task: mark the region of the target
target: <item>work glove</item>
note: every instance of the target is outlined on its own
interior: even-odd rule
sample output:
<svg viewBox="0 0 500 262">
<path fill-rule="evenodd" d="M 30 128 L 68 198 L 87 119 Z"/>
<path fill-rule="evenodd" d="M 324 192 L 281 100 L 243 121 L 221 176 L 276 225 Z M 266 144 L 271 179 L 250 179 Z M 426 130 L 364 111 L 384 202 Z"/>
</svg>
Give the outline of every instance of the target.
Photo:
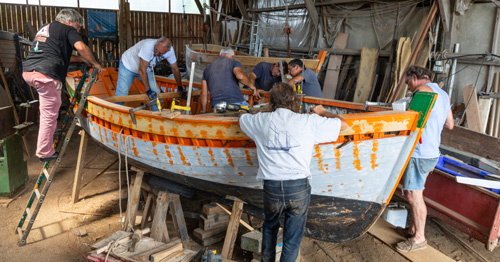
<svg viewBox="0 0 500 262">
<path fill-rule="evenodd" d="M 187 91 L 184 89 L 182 85 L 178 85 L 180 86 L 177 86 L 177 91 L 181 93 L 181 98 L 183 99 L 187 99 Z"/>
<path fill-rule="evenodd" d="M 158 108 L 157 104 L 158 102 L 158 97 L 156 92 L 151 89 L 150 89 L 146 91 L 146 93 L 148 96 L 150 100 L 150 107 L 152 111 L 159 111 Z"/>
</svg>

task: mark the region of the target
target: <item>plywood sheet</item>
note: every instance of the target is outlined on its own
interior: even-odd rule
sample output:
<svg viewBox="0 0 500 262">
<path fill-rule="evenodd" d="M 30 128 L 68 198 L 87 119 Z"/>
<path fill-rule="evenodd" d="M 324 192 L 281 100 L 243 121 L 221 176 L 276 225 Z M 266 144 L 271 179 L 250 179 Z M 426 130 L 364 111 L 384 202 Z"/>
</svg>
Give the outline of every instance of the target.
<svg viewBox="0 0 500 262">
<path fill-rule="evenodd" d="M 465 87 L 464 86 L 463 93 L 464 102 L 466 106 L 466 111 L 468 128 L 475 131 L 480 132 L 482 132 L 481 126 L 482 126 L 481 122 L 483 121 L 480 117 L 479 113 L 479 109 L 478 100 L 476 92 L 474 85 L 469 85 Z"/>
<path fill-rule="evenodd" d="M 359 71 L 354 95 L 353 102 L 360 103 L 364 103 L 370 99 L 371 90 L 373 86 L 373 82 L 379 54 L 379 50 L 371 48 L 363 47 L 361 53 L 361 59 Z"/>
</svg>

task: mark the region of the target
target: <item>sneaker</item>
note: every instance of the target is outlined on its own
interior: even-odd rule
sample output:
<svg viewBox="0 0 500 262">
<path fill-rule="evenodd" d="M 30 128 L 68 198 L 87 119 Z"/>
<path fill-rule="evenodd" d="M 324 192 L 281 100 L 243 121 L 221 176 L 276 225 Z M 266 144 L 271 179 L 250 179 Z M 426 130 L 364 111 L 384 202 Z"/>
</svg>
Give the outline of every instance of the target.
<svg viewBox="0 0 500 262">
<path fill-rule="evenodd" d="M 407 240 L 400 242 L 396 245 L 396 249 L 401 252 L 407 252 L 419 250 L 424 249 L 427 247 L 427 242 L 426 240 L 420 243 L 418 243 L 414 242 L 411 238 L 408 238 Z"/>
<path fill-rule="evenodd" d="M 57 159 L 58 157 L 58 153 L 56 152 L 51 156 L 43 158 L 41 157 L 38 159 L 42 162 L 46 162 Z"/>
</svg>

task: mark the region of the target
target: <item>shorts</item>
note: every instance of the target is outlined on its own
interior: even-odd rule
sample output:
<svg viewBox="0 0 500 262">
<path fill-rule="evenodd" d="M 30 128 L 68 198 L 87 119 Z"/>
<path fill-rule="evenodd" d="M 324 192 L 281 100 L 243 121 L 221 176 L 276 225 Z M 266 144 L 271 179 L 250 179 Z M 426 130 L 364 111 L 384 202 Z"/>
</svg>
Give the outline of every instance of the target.
<svg viewBox="0 0 500 262">
<path fill-rule="evenodd" d="M 427 159 L 423 158 L 414 158 L 412 157 L 409 162 L 407 166 L 403 175 L 403 190 L 425 190 L 425 185 L 426 179 L 429 173 L 429 172 L 433 171 L 438 162 L 439 158 L 440 157 Z"/>
</svg>

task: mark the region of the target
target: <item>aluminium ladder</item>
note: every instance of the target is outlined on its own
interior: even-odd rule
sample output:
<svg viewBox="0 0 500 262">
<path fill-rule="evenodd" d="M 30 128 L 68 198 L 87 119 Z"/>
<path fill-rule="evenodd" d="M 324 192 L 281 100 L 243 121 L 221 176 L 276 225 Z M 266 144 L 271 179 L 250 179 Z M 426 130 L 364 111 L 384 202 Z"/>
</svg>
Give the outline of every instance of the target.
<svg viewBox="0 0 500 262">
<path fill-rule="evenodd" d="M 49 171 L 50 160 L 45 163 L 32 192 L 27 205 L 16 229 L 16 231 L 20 238 L 19 246 L 25 246 L 27 238 L 43 203 L 57 169 L 62 159 L 76 125 L 76 121 L 80 121 L 81 112 L 86 104 L 87 97 L 92 86 L 95 81 L 98 70 L 94 68 L 93 72 L 84 90 L 83 95 L 81 92 L 86 80 L 89 76 L 88 69 L 83 70 L 83 74 L 77 87 L 70 105 L 68 109 L 62 124 L 62 130 L 64 130 L 72 117 L 73 119 L 66 135 L 61 149 L 55 163 Z M 54 143 L 54 148 L 58 148 L 57 147 L 63 134 L 61 131 L 56 137 Z M 24 231 L 23 230 L 23 225 L 27 217 L 29 218 L 29 222 Z M 35 200 L 35 198 L 38 200 L 34 209 L 35 210 L 30 210 Z M 39 189 L 45 177 L 46 180 L 41 191 Z M 75 112 L 72 111 L 77 103 L 78 106 Z"/>
</svg>

